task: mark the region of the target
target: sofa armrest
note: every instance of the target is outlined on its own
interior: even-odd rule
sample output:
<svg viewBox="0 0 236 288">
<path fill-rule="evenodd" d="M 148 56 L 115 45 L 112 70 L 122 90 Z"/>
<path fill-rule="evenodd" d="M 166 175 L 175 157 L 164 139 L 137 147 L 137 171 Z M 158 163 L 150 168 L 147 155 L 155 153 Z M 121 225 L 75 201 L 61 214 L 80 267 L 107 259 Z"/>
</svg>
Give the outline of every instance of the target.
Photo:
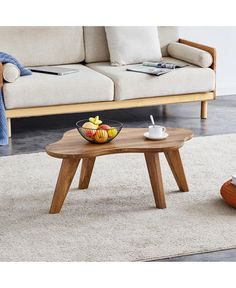
<svg viewBox="0 0 236 288">
<path fill-rule="evenodd" d="M 3 84 L 3 66 L 1 62 L 0 63 L 0 88 L 2 88 Z"/>
<path fill-rule="evenodd" d="M 189 41 L 184 39 L 179 39 L 179 43 L 180 43 L 193 47 L 209 52 L 212 56 L 213 60 L 212 65 L 209 67 L 212 68 L 215 72 L 216 70 L 216 49 L 212 47 L 211 47 L 201 44 L 194 42 Z"/>
</svg>

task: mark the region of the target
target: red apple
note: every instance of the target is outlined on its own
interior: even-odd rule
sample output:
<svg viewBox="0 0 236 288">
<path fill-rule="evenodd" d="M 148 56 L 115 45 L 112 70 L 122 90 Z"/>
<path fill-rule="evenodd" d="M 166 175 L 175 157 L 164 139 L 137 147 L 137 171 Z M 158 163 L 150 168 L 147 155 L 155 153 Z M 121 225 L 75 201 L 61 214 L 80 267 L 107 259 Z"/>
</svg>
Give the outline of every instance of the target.
<svg viewBox="0 0 236 288">
<path fill-rule="evenodd" d="M 106 124 L 103 124 L 99 126 L 99 129 L 106 130 L 108 130 L 112 128 L 110 126 Z"/>
</svg>

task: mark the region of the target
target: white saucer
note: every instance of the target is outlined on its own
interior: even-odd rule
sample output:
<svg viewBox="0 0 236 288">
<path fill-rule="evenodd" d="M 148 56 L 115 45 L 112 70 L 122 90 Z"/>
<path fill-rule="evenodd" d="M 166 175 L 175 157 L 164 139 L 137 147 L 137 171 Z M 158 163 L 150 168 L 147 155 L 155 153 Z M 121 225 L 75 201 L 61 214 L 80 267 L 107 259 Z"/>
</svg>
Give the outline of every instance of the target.
<svg viewBox="0 0 236 288">
<path fill-rule="evenodd" d="M 165 139 L 169 136 L 168 133 L 164 133 L 161 137 L 155 138 L 149 136 L 149 132 L 145 132 L 144 135 L 144 137 L 150 140 L 161 140 Z"/>
</svg>

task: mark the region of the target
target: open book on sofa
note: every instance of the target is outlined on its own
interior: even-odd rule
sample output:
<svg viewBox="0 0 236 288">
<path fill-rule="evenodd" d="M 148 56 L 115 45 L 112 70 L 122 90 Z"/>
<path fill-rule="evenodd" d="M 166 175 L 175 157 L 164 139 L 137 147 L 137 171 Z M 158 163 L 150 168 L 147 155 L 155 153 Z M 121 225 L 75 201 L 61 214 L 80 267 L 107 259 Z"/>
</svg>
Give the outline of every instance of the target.
<svg viewBox="0 0 236 288">
<path fill-rule="evenodd" d="M 175 69 L 181 68 L 186 66 L 188 65 L 178 65 L 173 63 L 162 61 L 158 61 L 160 62 L 144 62 L 142 63 L 144 64 L 133 67 L 130 67 L 125 70 L 129 71 L 136 72 L 154 75 L 157 76 L 161 76 L 159 75 L 165 74 L 174 70 Z"/>
</svg>

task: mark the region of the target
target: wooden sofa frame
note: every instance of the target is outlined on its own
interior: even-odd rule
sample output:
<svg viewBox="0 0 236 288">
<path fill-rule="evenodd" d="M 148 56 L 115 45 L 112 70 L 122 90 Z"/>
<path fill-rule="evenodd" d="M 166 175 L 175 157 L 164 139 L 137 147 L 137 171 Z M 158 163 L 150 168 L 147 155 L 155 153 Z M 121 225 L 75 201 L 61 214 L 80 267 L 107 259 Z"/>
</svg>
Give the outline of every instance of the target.
<svg viewBox="0 0 236 288">
<path fill-rule="evenodd" d="M 134 99 L 126 100 L 115 101 L 95 102 L 88 103 L 72 104 L 52 106 L 39 107 L 12 109 L 6 109 L 6 115 L 8 123 L 8 134 L 11 138 L 11 119 L 16 118 L 40 116 L 76 113 L 85 112 L 117 109 L 126 108 L 143 107 L 148 106 L 163 105 L 177 103 L 183 103 L 197 101 L 201 102 L 201 118 L 206 120 L 207 116 L 207 110 L 208 100 L 214 100 L 216 96 L 214 88 L 214 91 L 202 93 L 184 94 L 177 95 L 159 96 L 155 97 Z M 179 42 L 187 45 L 201 49 L 210 53 L 213 58 L 213 62 L 210 68 L 216 71 L 216 52 L 215 48 L 210 47 L 183 39 L 179 39 Z M 0 90 L 3 86 L 3 72 L 2 63 L 0 63 Z"/>
</svg>

